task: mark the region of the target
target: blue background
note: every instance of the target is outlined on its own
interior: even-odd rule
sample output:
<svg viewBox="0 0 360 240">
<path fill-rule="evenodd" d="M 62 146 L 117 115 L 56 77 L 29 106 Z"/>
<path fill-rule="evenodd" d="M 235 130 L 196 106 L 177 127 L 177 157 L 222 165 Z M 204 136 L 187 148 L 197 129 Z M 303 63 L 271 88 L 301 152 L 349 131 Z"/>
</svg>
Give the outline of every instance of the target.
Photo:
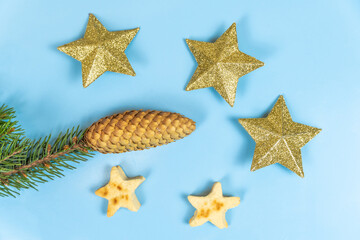
<svg viewBox="0 0 360 240">
<path fill-rule="evenodd" d="M 94 239 L 289 239 L 293 240 L 314 239 L 358 239 L 360 232 L 360 176 L 359 172 L 360 102 L 360 4 L 359 0 L 287 1 L 283 0 L 261 1 L 196 1 L 192 0 L 172 1 L 40 1 L 0 0 L 0 102 L 16 108 L 18 119 L 30 138 L 35 138 L 55 133 L 78 124 L 85 128 L 102 116 L 129 109 L 153 109 L 178 112 L 197 121 L 197 130 L 188 137 L 175 143 L 149 150 L 115 155 L 98 154 L 87 162 L 76 165 L 76 171 L 65 170 L 65 177 L 39 186 L 39 191 L 24 190 L 18 198 L 0 198 L 0 239 L 10 240 L 67 239 L 71 240 Z M 294 121 L 324 129 L 321 133 L 306 145 L 302 150 L 305 179 L 277 164 L 252 173 L 250 169 L 255 143 L 237 122 L 237 118 L 261 117 L 270 110 L 280 94 L 284 96 Z M 186 45 L 185 38 L 204 41 L 212 41 L 219 37 L 234 22 L 236 22 L 240 50 L 264 62 L 265 66 L 240 79 L 235 105 L 232 109 L 212 88 L 187 92 L 184 89 L 196 67 L 196 62 Z M 58 51 L 56 47 L 81 38 L 85 31 L 89 13 L 94 13 L 109 31 L 141 27 L 140 31 L 126 51 L 137 77 L 107 72 L 86 89 L 82 88 L 81 63 Z M 214 181 L 221 181 L 225 195 L 241 196 L 241 204 L 227 213 L 229 228 L 221 230 L 208 223 L 193 229 L 187 224 L 195 209 L 185 200 L 188 194 L 200 194 L 208 192 Z M 111 218 L 106 217 L 107 201 L 93 194 L 95 190 L 108 182 L 110 167 L 120 164 L 129 176 L 143 175 L 147 179 L 136 191 L 142 206 L 137 213 L 122 209 Z"/>
</svg>

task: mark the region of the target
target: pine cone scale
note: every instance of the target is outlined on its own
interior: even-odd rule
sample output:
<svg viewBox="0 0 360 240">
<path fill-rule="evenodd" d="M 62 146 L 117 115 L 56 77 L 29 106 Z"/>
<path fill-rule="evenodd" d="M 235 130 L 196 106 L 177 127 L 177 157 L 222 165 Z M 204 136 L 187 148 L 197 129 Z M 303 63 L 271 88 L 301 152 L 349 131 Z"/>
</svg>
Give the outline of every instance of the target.
<svg viewBox="0 0 360 240">
<path fill-rule="evenodd" d="M 154 111 L 138 111 L 134 110 L 112 115 L 101 119 L 88 128 L 84 135 L 84 140 L 86 144 L 94 150 L 104 153 L 119 153 L 123 152 L 141 150 L 166 144 L 182 138 L 192 133 L 196 127 L 194 121 L 177 113 Z"/>
</svg>

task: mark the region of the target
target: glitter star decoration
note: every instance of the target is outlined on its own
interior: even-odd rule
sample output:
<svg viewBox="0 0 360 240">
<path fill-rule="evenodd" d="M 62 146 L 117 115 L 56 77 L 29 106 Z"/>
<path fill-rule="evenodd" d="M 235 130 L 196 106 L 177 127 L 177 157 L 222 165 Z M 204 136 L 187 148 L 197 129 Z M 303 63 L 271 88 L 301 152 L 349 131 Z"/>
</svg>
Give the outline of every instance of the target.
<svg viewBox="0 0 360 240">
<path fill-rule="evenodd" d="M 108 200 L 108 205 L 107 216 L 110 217 L 114 215 L 117 210 L 121 207 L 127 208 L 132 211 L 138 211 L 141 205 L 138 200 L 135 194 L 136 188 L 146 179 L 141 176 L 130 179 L 128 179 L 121 167 L 115 165 L 111 170 L 109 183 L 105 186 L 97 190 L 95 194 Z"/>
<path fill-rule="evenodd" d="M 221 182 L 216 182 L 213 186 L 211 192 L 206 196 L 188 196 L 188 199 L 192 206 L 194 206 L 196 209 L 194 216 L 190 219 L 189 223 L 191 227 L 199 226 L 209 221 L 219 228 L 227 228 L 228 226 L 225 216 L 226 211 L 239 205 L 240 203 L 240 197 L 224 197 L 222 191 Z"/>
<path fill-rule="evenodd" d="M 238 45 L 236 29 L 236 25 L 234 22 L 228 30 L 219 38 L 214 43 L 204 42 L 186 39 L 186 41 L 190 50 L 193 54 L 198 64 L 197 68 L 186 88 L 187 91 L 204 88 L 212 87 L 227 101 L 229 105 L 233 106 L 235 101 L 236 91 L 239 79 L 239 78 L 264 65 L 264 63 L 238 50 Z"/>
<path fill-rule="evenodd" d="M 280 96 L 273 108 L 266 118 L 261 118 L 239 119 L 240 123 L 250 135 L 256 143 L 251 170 L 251 172 L 275 163 L 279 163 L 294 172 L 301 177 L 304 177 L 301 153 L 301 148 L 319 133 L 321 129 L 293 122 L 283 96 Z"/>
<path fill-rule="evenodd" d="M 94 15 L 90 14 L 89 19 L 84 37 L 76 41 L 58 47 L 59 50 L 69 55 L 82 63 L 82 76 L 84 89 L 92 83 L 105 72 L 109 71 L 121 73 L 133 76 L 135 76 L 135 72 L 131 66 L 124 51 L 135 36 L 139 30 L 139 28 L 129 30 L 109 32 Z"/>
</svg>

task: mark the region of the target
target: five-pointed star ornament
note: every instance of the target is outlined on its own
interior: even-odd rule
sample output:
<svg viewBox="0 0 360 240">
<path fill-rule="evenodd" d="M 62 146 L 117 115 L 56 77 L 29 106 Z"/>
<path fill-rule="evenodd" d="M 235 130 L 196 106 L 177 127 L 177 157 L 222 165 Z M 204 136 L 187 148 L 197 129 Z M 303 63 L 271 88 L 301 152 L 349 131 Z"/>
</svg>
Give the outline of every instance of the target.
<svg viewBox="0 0 360 240">
<path fill-rule="evenodd" d="M 240 123 L 255 141 L 256 143 L 254 155 L 251 170 L 251 172 L 275 163 L 279 163 L 294 172 L 301 177 L 304 177 L 301 153 L 301 148 L 321 131 L 321 129 L 316 128 L 305 125 L 299 123 L 293 122 L 283 96 L 280 96 L 272 110 L 266 118 L 239 119 Z"/>
<path fill-rule="evenodd" d="M 264 63 L 238 50 L 238 45 L 236 29 L 236 25 L 234 22 L 228 30 L 219 38 L 214 43 L 204 42 L 186 39 L 189 48 L 193 54 L 198 64 L 197 68 L 186 88 L 187 91 L 204 88 L 212 87 L 227 101 L 229 105 L 233 106 L 235 101 L 236 91 L 239 78 L 264 65 Z"/>
<path fill-rule="evenodd" d="M 240 197 L 224 197 L 222 193 L 222 188 L 220 182 L 215 182 L 210 193 L 206 196 L 188 196 L 189 201 L 196 209 L 194 216 L 190 219 L 189 223 L 191 227 L 199 226 L 209 221 L 219 228 L 227 228 L 228 226 L 225 216 L 226 211 L 231 208 L 237 207 L 240 203 Z"/>
<path fill-rule="evenodd" d="M 108 184 L 101 188 L 96 191 L 95 194 L 108 200 L 108 205 L 107 216 L 110 217 L 114 215 L 117 210 L 121 207 L 127 208 L 132 211 L 138 211 L 141 205 L 138 200 L 135 194 L 136 188 L 146 179 L 141 176 L 130 179 L 129 180 L 120 166 L 116 166 L 111 168 L 110 180 Z"/>
<path fill-rule="evenodd" d="M 58 47 L 59 50 L 69 55 L 82 63 L 82 70 L 83 86 L 86 88 L 105 72 L 109 71 L 121 73 L 133 76 L 135 76 L 135 73 L 128 60 L 124 52 L 127 47 L 139 30 L 139 28 L 129 30 L 109 32 L 94 15 L 90 14 L 89 19 L 84 37 L 76 41 Z"/>
</svg>

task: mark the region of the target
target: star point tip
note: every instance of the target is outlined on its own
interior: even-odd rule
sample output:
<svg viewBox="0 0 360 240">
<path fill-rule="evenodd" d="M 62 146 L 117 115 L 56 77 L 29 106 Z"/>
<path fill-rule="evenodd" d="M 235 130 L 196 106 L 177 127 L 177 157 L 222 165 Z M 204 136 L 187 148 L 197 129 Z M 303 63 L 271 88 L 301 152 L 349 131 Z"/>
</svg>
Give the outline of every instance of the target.
<svg viewBox="0 0 360 240">
<path fill-rule="evenodd" d="M 285 99 L 283 95 L 280 95 L 277 100 L 275 104 L 279 104 L 287 106 L 286 105 Z"/>
<path fill-rule="evenodd" d="M 189 47 L 190 47 L 190 45 L 196 40 L 186 39 L 185 40 L 186 42 Z"/>
<path fill-rule="evenodd" d="M 232 100 L 229 100 L 225 99 L 225 100 L 232 108 L 234 106 L 235 100 L 236 99 Z"/>
<path fill-rule="evenodd" d="M 240 124 L 244 123 L 244 119 L 243 118 L 239 118 L 238 121 Z"/>
<path fill-rule="evenodd" d="M 57 49 L 58 50 L 63 52 L 64 46 L 65 45 L 60 45 L 62 46 L 58 46 Z"/>
<path fill-rule="evenodd" d="M 141 176 L 139 176 L 138 179 L 141 185 L 146 179 L 144 178 L 146 177 Z"/>
<path fill-rule="evenodd" d="M 130 66 L 131 67 L 127 70 L 129 71 L 123 74 L 125 74 L 131 76 L 136 76 L 136 74 L 133 68 Z"/>
<path fill-rule="evenodd" d="M 140 27 L 137 27 L 130 30 L 131 31 L 135 32 L 136 35 L 140 29 Z"/>
</svg>

